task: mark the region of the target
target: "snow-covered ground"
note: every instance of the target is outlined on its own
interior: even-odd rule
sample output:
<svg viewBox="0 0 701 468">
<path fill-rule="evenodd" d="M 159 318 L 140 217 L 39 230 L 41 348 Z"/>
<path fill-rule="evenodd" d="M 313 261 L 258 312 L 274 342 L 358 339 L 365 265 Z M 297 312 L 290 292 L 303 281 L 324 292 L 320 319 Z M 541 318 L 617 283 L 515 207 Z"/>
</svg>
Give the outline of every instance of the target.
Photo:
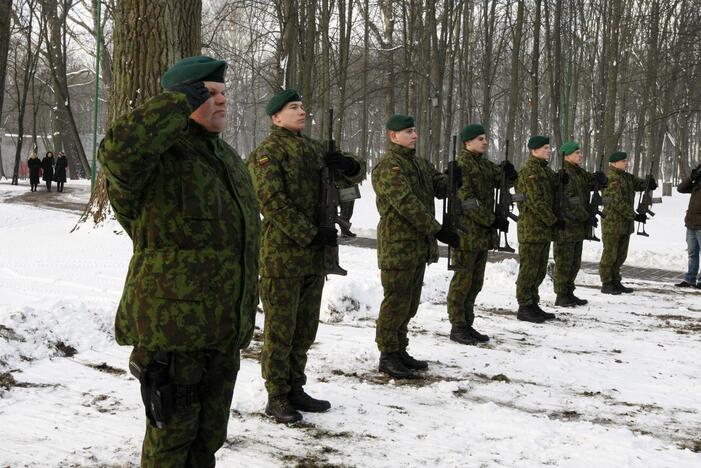
<svg viewBox="0 0 701 468">
<path fill-rule="evenodd" d="M 351 466 L 436 466 L 701 467 L 701 339 L 701 292 L 679 291 L 667 285 L 631 281 L 635 295 L 601 296 L 597 277 L 580 273 L 577 294 L 590 300 L 588 307 L 555 311 L 551 280 L 546 279 L 540 291 L 545 307 L 558 313 L 560 320 L 539 326 L 515 320 L 515 280 L 519 265 L 513 260 L 488 264 L 486 284 L 477 301 L 476 328 L 493 336 L 488 346 L 468 347 L 450 342 L 445 300 L 450 277 L 444 260 L 428 268 L 420 310 L 410 326 L 410 353 L 430 361 L 430 369 L 420 381 L 391 381 L 376 371 L 378 355 L 374 342 L 374 322 L 382 295 L 374 250 L 342 246 L 341 262 L 350 275 L 330 278 L 325 289 L 318 338 L 310 353 L 308 391 L 332 401 L 332 410 L 324 414 L 306 414 L 302 425 L 279 426 L 262 415 L 266 397 L 258 360 L 261 332 L 257 330 L 251 347 L 245 351 L 235 393 L 227 442 L 218 455 L 219 466 L 286 466 L 324 464 Z M 109 229 L 82 229 L 69 234 L 78 219 L 75 213 L 5 202 L 29 189 L 0 182 L 0 466 L 136 466 L 145 424 L 137 382 L 127 371 L 128 349 L 116 345 L 112 335 L 113 318 L 131 252 L 130 239 Z M 651 238 L 633 237 L 630 262 L 684 270 L 683 214 L 688 197 L 667 198 L 648 227 Z M 366 182 L 353 221 L 361 234 L 373 236 L 377 220 L 370 184 Z"/>
</svg>

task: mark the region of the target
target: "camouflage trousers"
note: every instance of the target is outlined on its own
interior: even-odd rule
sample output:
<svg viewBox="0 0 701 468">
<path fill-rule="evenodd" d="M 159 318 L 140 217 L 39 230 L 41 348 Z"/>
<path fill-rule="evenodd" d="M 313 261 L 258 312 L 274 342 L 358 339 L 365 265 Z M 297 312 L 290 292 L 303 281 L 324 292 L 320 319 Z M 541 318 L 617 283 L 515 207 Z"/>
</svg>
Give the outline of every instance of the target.
<svg viewBox="0 0 701 468">
<path fill-rule="evenodd" d="M 381 281 L 384 292 L 384 296 L 376 323 L 376 342 L 381 352 L 394 352 L 406 349 L 409 343 L 408 336 L 408 323 L 416 314 L 419 306 L 425 268 L 425 263 L 412 269 L 406 270 L 381 270 Z"/>
<path fill-rule="evenodd" d="M 196 385 L 197 399 L 191 404 L 177 409 L 163 428 L 155 427 L 147 418 L 147 426 L 142 448 L 141 467 L 167 468 L 172 467 L 215 467 L 215 452 L 226 442 L 228 421 L 235 383 L 240 363 L 239 349 L 224 353 L 220 350 L 207 350 L 188 352 L 173 352 L 168 372 L 174 383 L 181 385 Z M 144 368 L 148 365 L 152 354 L 135 347 L 130 358 Z"/>
<path fill-rule="evenodd" d="M 315 339 L 318 327 L 321 299 L 324 282 L 324 276 L 311 275 L 306 277 L 278 278 L 261 277 L 260 282 L 260 294 L 265 313 L 264 342 L 261 357 L 262 374 L 268 394 L 274 396 L 288 394 L 293 387 L 302 386 L 306 383 L 305 370 L 308 352 Z"/>
<path fill-rule="evenodd" d="M 583 241 L 576 242 L 554 242 L 553 249 L 555 263 L 554 272 L 554 290 L 557 295 L 565 295 L 572 294 L 575 289 L 575 280 L 581 266 L 581 261 Z"/>
<path fill-rule="evenodd" d="M 619 235 L 603 234 L 602 236 L 603 250 L 600 262 L 599 273 L 602 284 L 621 282 L 621 278 L 620 269 L 625 261 L 627 256 L 630 234 Z"/>
<path fill-rule="evenodd" d="M 475 300 L 483 285 L 484 277 L 488 254 L 488 250 L 452 250 L 453 256 L 452 263 L 456 269 L 450 284 L 447 299 L 448 313 L 450 322 L 453 327 L 473 326 L 474 318 L 474 306 Z"/>
<path fill-rule="evenodd" d="M 550 242 L 523 242 L 519 244 L 519 260 L 520 264 L 517 282 L 516 296 L 519 306 L 538 304 L 539 300 L 538 288 L 546 276 L 550 246 Z"/>
</svg>

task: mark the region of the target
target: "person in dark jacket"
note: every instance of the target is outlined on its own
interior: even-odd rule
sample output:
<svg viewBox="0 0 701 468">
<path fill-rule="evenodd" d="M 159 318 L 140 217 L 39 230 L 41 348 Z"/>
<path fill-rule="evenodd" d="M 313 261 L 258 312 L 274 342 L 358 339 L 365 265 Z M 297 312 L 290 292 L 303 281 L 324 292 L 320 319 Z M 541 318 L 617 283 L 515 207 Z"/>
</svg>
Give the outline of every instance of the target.
<svg viewBox="0 0 701 468">
<path fill-rule="evenodd" d="M 37 187 L 40 179 L 40 172 L 42 165 L 42 163 L 37 156 L 36 152 L 32 152 L 32 153 L 28 159 L 27 164 L 29 170 L 30 186 L 32 192 L 36 192 Z"/>
<path fill-rule="evenodd" d="M 51 192 L 51 186 L 54 174 L 54 166 L 55 162 L 54 153 L 50 151 L 48 151 L 45 156 L 42 160 L 41 164 L 43 169 L 43 179 L 46 183 L 47 191 Z"/>
<path fill-rule="evenodd" d="M 64 184 L 66 180 L 67 158 L 63 152 L 59 152 L 55 164 L 54 180 L 57 184 L 57 192 L 63 192 Z"/>
<path fill-rule="evenodd" d="M 686 215 L 684 220 L 687 231 L 686 237 L 688 254 L 688 268 L 684 280 L 675 285 L 679 287 L 694 287 L 701 290 L 701 275 L 698 275 L 699 271 L 699 253 L 701 249 L 701 163 L 696 168 L 692 170 L 690 176 L 684 179 L 677 188 L 678 193 L 687 193 L 691 194 Z"/>
</svg>

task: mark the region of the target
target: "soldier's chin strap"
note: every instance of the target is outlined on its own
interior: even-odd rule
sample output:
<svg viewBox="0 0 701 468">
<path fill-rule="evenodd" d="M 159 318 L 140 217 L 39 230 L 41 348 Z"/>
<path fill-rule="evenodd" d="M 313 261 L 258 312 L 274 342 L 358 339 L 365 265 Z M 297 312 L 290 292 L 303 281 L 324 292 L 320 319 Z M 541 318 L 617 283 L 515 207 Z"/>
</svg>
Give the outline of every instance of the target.
<svg viewBox="0 0 701 468">
<path fill-rule="evenodd" d="M 198 400 L 197 385 L 182 385 L 172 382 L 169 374 L 169 370 L 172 359 L 172 353 L 164 351 L 153 352 L 153 357 L 150 363 L 144 368 L 133 360 L 129 362 L 130 371 L 140 382 L 141 393 L 146 415 L 151 424 L 160 429 L 164 428 L 170 418 L 177 410 L 191 405 Z"/>
</svg>

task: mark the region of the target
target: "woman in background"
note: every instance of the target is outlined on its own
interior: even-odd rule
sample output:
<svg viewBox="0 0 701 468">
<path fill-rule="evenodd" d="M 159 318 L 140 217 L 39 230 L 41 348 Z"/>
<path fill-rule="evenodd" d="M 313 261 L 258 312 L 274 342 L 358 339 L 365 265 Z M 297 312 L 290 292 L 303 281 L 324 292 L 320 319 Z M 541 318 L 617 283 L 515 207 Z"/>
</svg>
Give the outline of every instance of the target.
<svg viewBox="0 0 701 468">
<path fill-rule="evenodd" d="M 45 156 L 42 160 L 43 175 L 43 179 L 46 183 L 47 191 L 51 192 L 51 186 L 54 174 L 54 166 L 55 162 L 54 153 L 50 151 L 48 151 Z"/>
<path fill-rule="evenodd" d="M 63 192 L 64 184 L 66 182 L 66 178 L 67 158 L 63 152 L 59 152 L 56 160 L 55 167 L 54 179 L 57 183 L 57 192 Z"/>
<path fill-rule="evenodd" d="M 29 175 L 31 191 L 36 192 L 40 177 L 40 172 L 42 165 L 42 163 L 37 156 L 36 152 L 32 152 L 29 158 L 28 157 L 27 165 L 29 169 Z"/>
</svg>

